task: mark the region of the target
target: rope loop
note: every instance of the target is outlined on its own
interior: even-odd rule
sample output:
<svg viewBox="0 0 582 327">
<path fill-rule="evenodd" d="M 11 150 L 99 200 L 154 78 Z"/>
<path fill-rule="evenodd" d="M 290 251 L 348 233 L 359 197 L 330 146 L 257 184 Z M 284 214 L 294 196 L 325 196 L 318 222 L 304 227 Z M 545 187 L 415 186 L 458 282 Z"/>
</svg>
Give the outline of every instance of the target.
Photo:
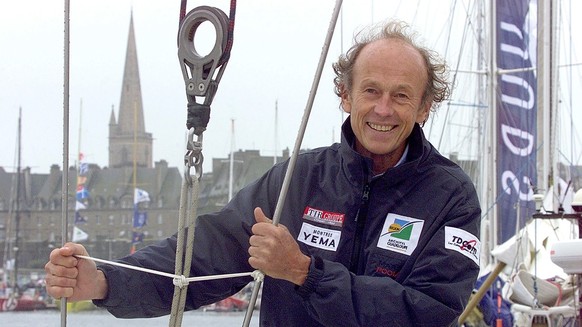
<svg viewBox="0 0 582 327">
<path fill-rule="evenodd" d="M 189 284 L 189 280 L 183 275 L 176 277 L 173 280 L 173 284 L 181 289 L 188 286 Z"/>
<path fill-rule="evenodd" d="M 265 274 L 260 271 L 261 270 L 256 270 L 251 273 L 251 277 L 253 277 L 254 281 L 259 282 L 263 282 Z"/>
</svg>

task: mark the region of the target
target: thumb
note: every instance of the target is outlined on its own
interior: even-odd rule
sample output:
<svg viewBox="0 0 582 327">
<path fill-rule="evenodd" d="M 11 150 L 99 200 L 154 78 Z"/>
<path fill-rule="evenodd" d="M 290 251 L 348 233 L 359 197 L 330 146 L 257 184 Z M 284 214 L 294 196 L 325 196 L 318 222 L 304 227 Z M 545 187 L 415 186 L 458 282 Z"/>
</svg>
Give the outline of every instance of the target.
<svg viewBox="0 0 582 327">
<path fill-rule="evenodd" d="M 256 207 L 254 210 L 254 214 L 256 222 L 259 223 L 263 223 L 261 222 L 267 223 L 271 223 L 272 221 L 272 220 L 268 218 L 260 207 Z"/>
</svg>

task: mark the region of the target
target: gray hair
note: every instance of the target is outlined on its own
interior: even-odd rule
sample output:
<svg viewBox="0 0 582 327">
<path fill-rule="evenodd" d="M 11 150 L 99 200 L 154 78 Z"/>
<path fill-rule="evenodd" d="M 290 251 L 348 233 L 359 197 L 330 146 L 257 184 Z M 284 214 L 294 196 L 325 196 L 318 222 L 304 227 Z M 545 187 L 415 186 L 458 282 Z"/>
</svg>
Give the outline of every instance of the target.
<svg viewBox="0 0 582 327">
<path fill-rule="evenodd" d="M 449 98 L 451 91 L 451 86 L 448 80 L 448 68 L 445 62 L 436 52 L 421 45 L 416 41 L 417 35 L 406 23 L 399 21 L 390 21 L 382 25 L 378 25 L 374 27 L 367 32 L 363 31 L 357 34 L 354 39 L 354 45 L 347 51 L 345 55 L 341 55 L 336 63 L 332 66 L 336 75 L 334 79 L 334 92 L 341 97 L 342 91 L 350 91 L 353 83 L 353 71 L 356 59 L 364 47 L 372 42 L 383 39 L 396 39 L 401 40 L 415 48 L 419 52 L 423 59 L 427 68 L 427 74 L 428 78 L 426 87 L 422 97 L 422 103 L 424 104 L 428 101 L 432 101 L 430 110 L 434 111 L 441 103 Z"/>
</svg>

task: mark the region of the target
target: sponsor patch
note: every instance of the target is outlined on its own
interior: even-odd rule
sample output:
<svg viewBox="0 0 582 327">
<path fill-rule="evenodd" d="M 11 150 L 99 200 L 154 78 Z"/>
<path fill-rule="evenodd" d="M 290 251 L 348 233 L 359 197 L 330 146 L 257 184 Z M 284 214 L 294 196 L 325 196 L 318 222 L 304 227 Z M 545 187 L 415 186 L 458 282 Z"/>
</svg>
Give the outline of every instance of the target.
<svg viewBox="0 0 582 327">
<path fill-rule="evenodd" d="M 478 266 L 480 259 L 480 253 L 481 243 L 477 237 L 466 231 L 458 228 L 450 227 L 445 227 L 445 248 L 456 251 L 464 255 L 475 262 Z"/>
<path fill-rule="evenodd" d="M 340 240 L 341 232 L 336 230 L 328 229 L 315 226 L 304 222 L 302 225 L 301 230 L 298 236 L 298 241 L 311 246 L 326 250 L 332 251 L 336 251 Z"/>
<path fill-rule="evenodd" d="M 378 241 L 377 247 L 407 255 L 411 255 L 417 246 L 421 233 L 424 221 L 419 219 L 404 216 L 392 213 L 389 213 L 386 218 L 381 234 Z"/>
<path fill-rule="evenodd" d="M 325 224 L 338 227 L 342 227 L 345 219 L 345 214 L 326 211 L 314 208 L 307 206 L 304 211 L 304 219 L 318 223 Z"/>
</svg>

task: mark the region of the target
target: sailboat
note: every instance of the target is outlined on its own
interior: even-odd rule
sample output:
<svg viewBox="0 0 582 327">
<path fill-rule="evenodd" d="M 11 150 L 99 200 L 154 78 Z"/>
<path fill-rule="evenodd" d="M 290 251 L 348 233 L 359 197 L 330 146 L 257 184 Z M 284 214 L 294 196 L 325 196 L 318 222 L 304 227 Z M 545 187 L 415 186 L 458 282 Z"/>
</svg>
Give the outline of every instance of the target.
<svg viewBox="0 0 582 327">
<path fill-rule="evenodd" d="M 20 219 L 22 218 L 20 214 L 20 204 L 22 195 L 21 188 L 21 183 L 22 179 L 21 168 L 21 110 L 20 108 L 18 123 L 18 159 L 16 175 L 14 177 L 14 186 L 13 198 L 10 202 L 10 208 L 12 213 L 9 217 L 9 227 L 14 220 L 14 230 L 8 228 L 7 235 L 5 257 L 6 263 L 4 267 L 5 271 L 2 284 L 3 291 L 0 295 L 0 312 L 7 311 L 28 311 L 48 308 L 47 303 L 40 293 L 44 286 L 40 285 L 25 285 L 19 284 L 18 263 L 18 253 L 20 233 Z M 8 260 L 7 257 L 11 255 L 12 259 Z M 12 243 L 9 239 L 13 236 Z M 9 245 L 11 242 L 11 250 Z"/>
<path fill-rule="evenodd" d="M 559 240 L 576 239 L 580 236 L 576 225 L 582 223 L 571 219 L 554 219 L 577 217 L 568 204 L 574 192 L 575 170 L 558 170 L 558 149 L 560 145 L 558 132 L 575 130 L 575 121 L 563 127 L 558 111 L 573 102 L 558 101 L 558 89 L 568 83 L 558 83 L 558 29 L 558 12 L 558 1 L 491 0 L 487 11 L 483 3 L 477 2 L 466 12 L 475 12 L 477 18 L 467 21 L 464 37 L 474 32 L 477 43 L 489 46 L 477 52 L 476 68 L 464 71 L 459 69 L 454 72 L 457 86 L 468 75 L 479 76 L 478 92 L 466 92 L 476 97 L 474 115 L 476 138 L 458 137 L 450 143 L 435 142 L 441 153 L 443 147 L 451 147 L 451 154 L 457 140 L 468 140 L 480 146 L 475 152 L 477 167 L 467 165 L 463 167 L 473 176 L 479 190 L 483 211 L 482 229 L 483 255 L 481 259 L 482 276 L 485 281 L 479 291 L 488 290 L 488 294 L 477 292 L 480 296 L 490 297 L 485 311 L 497 313 L 492 315 L 497 320 L 501 315 L 501 304 L 505 302 L 518 326 L 529 326 L 534 315 L 549 315 L 548 306 L 565 308 L 559 314 L 563 323 L 576 319 L 577 287 L 571 274 L 567 274 L 550 260 L 551 247 Z M 445 108 L 445 120 L 452 120 L 454 108 Z M 468 102 L 453 100 L 449 106 L 467 106 Z M 469 58 L 462 49 L 459 53 L 458 63 Z M 489 24 L 481 23 L 478 17 L 489 17 Z M 456 124 L 460 126 L 458 121 L 443 124 L 447 129 Z M 498 326 L 507 326 L 511 321 L 497 321 Z M 544 322 L 551 325 L 550 318 L 543 316 Z M 455 89 L 453 97 L 464 94 Z M 462 47 L 468 47 L 463 38 Z M 577 160 L 569 158 L 571 165 Z M 488 29 L 488 38 L 483 36 Z"/>
</svg>

